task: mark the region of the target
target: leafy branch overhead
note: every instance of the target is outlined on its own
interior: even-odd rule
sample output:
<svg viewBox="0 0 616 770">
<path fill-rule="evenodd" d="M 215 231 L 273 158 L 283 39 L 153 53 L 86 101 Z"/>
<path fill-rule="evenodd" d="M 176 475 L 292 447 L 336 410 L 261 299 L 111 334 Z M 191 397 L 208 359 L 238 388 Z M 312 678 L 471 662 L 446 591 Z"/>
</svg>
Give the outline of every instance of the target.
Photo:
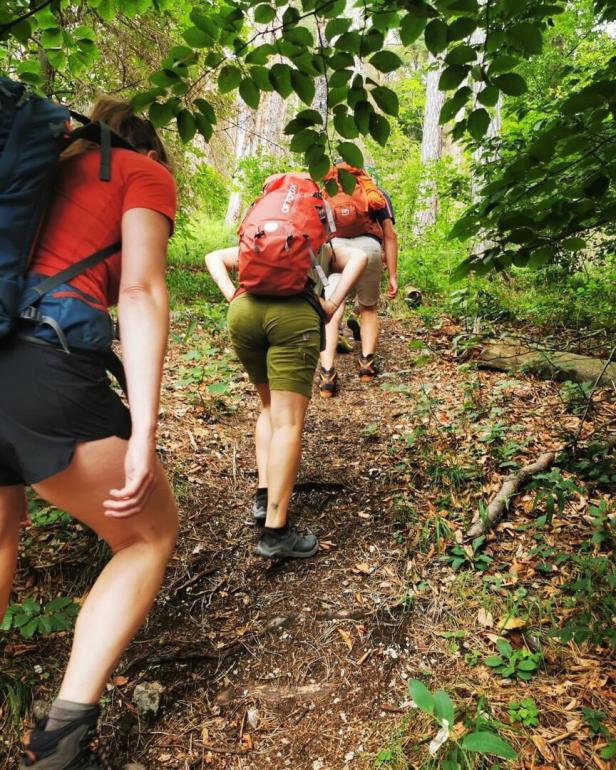
<svg viewBox="0 0 616 770">
<path fill-rule="evenodd" d="M 223 0 L 213 3 L 173 3 L 169 0 L 87 0 L 80 15 L 60 0 L 43 1 L 26 11 L 21 0 L 0 1 L 0 33 L 11 51 L 4 67 L 35 87 L 46 87 L 41 58 L 67 79 L 83 77 L 95 66 L 104 29 L 98 22 L 108 22 L 116 16 L 136 20 L 154 14 L 173 19 L 175 42 L 166 52 L 159 69 L 149 75 L 149 87 L 139 89 L 132 102 L 160 128 L 175 121 L 181 139 L 187 143 L 197 134 L 210 141 L 218 112 L 210 93 L 237 93 L 250 108 L 257 109 L 263 93 L 274 91 L 285 99 L 295 94 L 302 105 L 285 129 L 292 151 L 300 153 L 313 178 L 322 179 L 336 156 L 357 167 L 365 163 L 358 141 L 367 135 L 384 147 L 400 108 L 392 76 L 404 66 L 405 49 L 422 42 L 435 59 L 440 71 L 439 88 L 447 93 L 439 121 L 450 124 L 453 138 L 467 141 L 472 147 L 494 143 L 486 138 L 492 113 L 502 97 L 515 98 L 527 93 L 523 64 L 543 50 L 546 32 L 566 7 L 565 0 L 543 3 L 503 0 L 367 0 L 359 8 L 344 0 L 303 0 L 299 3 Z M 584 248 L 579 232 L 613 220 L 614 140 L 614 65 L 609 63 L 589 81 L 572 86 L 574 92 L 546 106 L 547 118 L 535 126 L 530 147 L 508 148 L 483 169 L 488 181 L 477 203 L 455 226 L 451 237 L 490 239 L 490 248 L 468 259 L 458 271 L 502 269 L 512 264 L 540 266 L 560 251 Z M 616 0 L 594 0 L 597 21 L 616 19 Z M 327 115 L 313 108 L 315 83 L 321 78 L 327 85 Z"/>
</svg>

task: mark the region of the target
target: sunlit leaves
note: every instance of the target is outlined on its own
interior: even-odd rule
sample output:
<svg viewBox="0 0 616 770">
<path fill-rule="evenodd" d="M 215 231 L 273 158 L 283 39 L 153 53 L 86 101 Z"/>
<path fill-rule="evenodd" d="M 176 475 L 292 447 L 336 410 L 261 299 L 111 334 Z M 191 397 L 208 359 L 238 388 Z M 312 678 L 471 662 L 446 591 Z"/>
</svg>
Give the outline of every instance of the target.
<svg viewBox="0 0 616 770">
<path fill-rule="evenodd" d="M 400 25 L 400 38 L 403 45 L 409 46 L 417 40 L 424 30 L 426 26 L 427 19 L 416 15 L 415 13 L 410 13 L 402 18 Z"/>
<path fill-rule="evenodd" d="M 396 116 L 399 114 L 399 100 L 397 94 L 392 90 L 383 86 L 377 86 L 370 92 L 372 97 L 380 109 L 385 113 L 389 115 Z"/>
<path fill-rule="evenodd" d="M 231 65 L 226 65 L 221 70 L 218 77 L 218 84 L 219 92 L 222 94 L 228 93 L 238 87 L 242 81 L 242 72 L 238 67 Z"/>
<path fill-rule="evenodd" d="M 431 53 L 435 55 L 445 50 L 447 46 L 447 26 L 441 19 L 433 19 L 425 28 L 424 36 L 426 46 Z"/>
<path fill-rule="evenodd" d="M 370 64 L 380 71 L 386 73 L 394 71 L 400 67 L 402 63 L 399 56 L 392 51 L 382 50 L 373 55 L 370 59 Z"/>
<path fill-rule="evenodd" d="M 493 78 L 493 83 L 502 91 L 506 94 L 514 96 L 519 96 L 526 92 L 528 89 L 525 79 L 517 73 L 510 72 Z"/>
<path fill-rule="evenodd" d="M 483 107 L 472 111 L 467 119 L 467 125 L 469 133 L 476 141 L 480 141 L 487 131 L 490 123 L 490 117 L 488 112 Z"/>
<path fill-rule="evenodd" d="M 525 22 L 514 25 L 506 31 L 506 38 L 509 44 L 526 54 L 537 54 L 541 52 L 543 39 L 540 28 L 536 25 L 529 22 Z"/>
<path fill-rule="evenodd" d="M 344 161 L 348 163 L 351 166 L 358 168 L 363 168 L 364 164 L 364 160 L 362 152 L 355 144 L 348 142 L 344 142 L 337 145 L 337 150 Z"/>
<path fill-rule="evenodd" d="M 276 8 L 268 4 L 263 3 L 257 6 L 254 11 L 254 19 L 256 23 L 261 24 L 266 24 L 273 20 L 276 16 Z"/>
</svg>

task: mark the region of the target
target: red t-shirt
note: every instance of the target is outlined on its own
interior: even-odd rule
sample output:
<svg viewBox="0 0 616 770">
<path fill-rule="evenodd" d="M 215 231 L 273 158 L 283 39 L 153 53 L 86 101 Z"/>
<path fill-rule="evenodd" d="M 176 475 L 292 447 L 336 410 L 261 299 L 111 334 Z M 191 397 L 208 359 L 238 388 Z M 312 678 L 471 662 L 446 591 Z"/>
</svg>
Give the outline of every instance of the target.
<svg viewBox="0 0 616 770">
<path fill-rule="evenodd" d="M 176 211 L 176 188 L 172 175 L 164 166 L 137 152 L 114 147 L 112 151 L 111 176 L 110 181 L 100 181 L 99 176 L 100 151 L 95 148 L 61 162 L 44 227 L 28 270 L 47 276 L 53 275 L 73 263 L 121 239 L 121 222 L 124 212 L 133 208 L 146 208 L 162 213 L 173 223 Z M 121 270 L 120 251 L 73 279 L 70 284 L 85 292 L 106 307 L 117 303 Z"/>
</svg>

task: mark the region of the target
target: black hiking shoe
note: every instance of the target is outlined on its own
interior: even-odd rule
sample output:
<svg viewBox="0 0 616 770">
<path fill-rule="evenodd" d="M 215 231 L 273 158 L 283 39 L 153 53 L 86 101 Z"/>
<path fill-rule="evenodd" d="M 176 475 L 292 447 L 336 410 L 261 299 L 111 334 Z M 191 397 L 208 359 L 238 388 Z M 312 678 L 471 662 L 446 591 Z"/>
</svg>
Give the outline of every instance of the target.
<svg viewBox="0 0 616 770">
<path fill-rule="evenodd" d="M 374 359 L 374 354 L 369 354 L 366 356 L 360 356 L 359 361 L 359 377 L 361 381 L 366 382 L 373 380 L 379 372 Z"/>
<path fill-rule="evenodd" d="M 361 337 L 360 322 L 353 316 L 347 319 L 347 327 L 352 331 L 353 337 L 355 341 L 361 341 Z"/>
<path fill-rule="evenodd" d="M 31 768 L 35 770 L 115 770 L 112 766 L 95 747 L 97 736 L 96 724 L 97 718 L 90 717 L 76 720 L 56 730 L 46 732 L 44 729 L 48 718 L 39 721 L 32 732 L 19 770 Z"/>
<path fill-rule="evenodd" d="M 338 376 L 334 367 L 328 370 L 320 366 L 319 379 L 319 392 L 321 397 L 326 398 L 332 398 L 337 394 L 339 386 Z"/>
<path fill-rule="evenodd" d="M 317 538 L 312 534 L 301 535 L 295 527 L 289 526 L 287 530 L 281 535 L 271 535 L 265 531 L 256 547 L 256 553 L 263 557 L 271 559 L 304 558 L 312 557 L 317 551 L 319 546 Z"/>
<path fill-rule="evenodd" d="M 263 494 L 257 493 L 254 498 L 252 510 L 253 518 L 255 524 L 260 527 L 264 527 L 267 513 L 267 493 Z"/>
</svg>

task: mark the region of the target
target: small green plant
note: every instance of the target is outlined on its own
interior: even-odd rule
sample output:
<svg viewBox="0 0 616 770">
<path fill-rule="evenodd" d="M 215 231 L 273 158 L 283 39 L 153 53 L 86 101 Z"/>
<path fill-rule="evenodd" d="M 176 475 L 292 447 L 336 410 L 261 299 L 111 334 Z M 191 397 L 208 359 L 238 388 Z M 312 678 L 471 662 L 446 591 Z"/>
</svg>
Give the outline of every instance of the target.
<svg viewBox="0 0 616 770">
<path fill-rule="evenodd" d="M 543 515 L 537 518 L 537 523 L 541 526 L 550 526 L 556 513 L 562 515 L 568 501 L 572 499 L 576 494 L 581 494 L 584 490 L 577 486 L 573 480 L 562 475 L 561 469 L 553 468 L 549 472 L 537 474 L 534 479 L 527 487 L 531 490 L 537 490 L 533 504 L 534 511 L 541 510 L 546 511 Z"/>
<path fill-rule="evenodd" d="M 482 571 L 487 570 L 492 562 L 491 557 L 481 552 L 482 547 L 486 540 L 485 536 L 481 536 L 474 539 L 471 544 L 452 546 L 449 550 L 446 560 L 454 571 L 460 569 L 463 565 L 475 570 Z"/>
<path fill-rule="evenodd" d="M 362 436 L 366 441 L 373 442 L 378 440 L 380 436 L 380 431 L 378 423 L 371 423 L 363 427 L 361 431 Z"/>
<path fill-rule="evenodd" d="M 497 639 L 496 646 L 500 654 L 485 657 L 483 662 L 497 674 L 504 678 L 518 678 L 522 680 L 527 681 L 533 677 L 540 665 L 543 659 L 542 653 L 538 652 L 534 653 L 525 648 L 517 649 L 513 649 L 510 643 L 505 639 Z"/>
<path fill-rule="evenodd" d="M 508 704 L 508 714 L 512 723 L 520 723 L 525 727 L 535 727 L 539 725 L 537 705 L 532 698 L 526 698 L 518 702 L 513 701 Z"/>
<path fill-rule="evenodd" d="M 33 598 L 29 597 L 20 604 L 13 604 L 9 606 L 0 625 L 0 630 L 5 631 L 16 630 L 23 638 L 28 639 L 36 635 L 44 636 L 59 631 L 70 630 L 79 611 L 79 605 L 70 597 L 57 597 L 43 606 Z"/>
<path fill-rule="evenodd" d="M 485 718 L 485 707 L 478 708 L 475 714 L 466 716 L 463 723 L 467 732 L 460 738 L 456 738 L 452 730 L 456 720 L 456 713 L 449 695 L 442 689 L 433 693 L 419 680 L 411 680 L 408 687 L 410 696 L 418 709 L 432 717 L 439 729 L 428 748 L 429 755 L 421 766 L 435 766 L 431 764 L 437 756 L 439 770 L 456 770 L 473 767 L 473 758 L 476 754 L 481 760 L 490 757 L 497 757 L 507 760 L 514 760 L 517 755 L 514 749 L 498 735 L 495 728 L 496 724 Z"/>
<path fill-rule="evenodd" d="M 470 650 L 464 654 L 464 660 L 469 667 L 473 668 L 478 665 L 481 659 L 482 655 L 481 651 L 475 650 Z"/>
<path fill-rule="evenodd" d="M 560 388 L 559 394 L 568 412 L 575 414 L 580 414 L 584 412 L 586 408 L 593 391 L 593 382 L 573 382 L 568 380 L 563 382 Z"/>
<path fill-rule="evenodd" d="M 71 522 L 72 518 L 67 514 L 65 512 L 51 506 L 48 506 L 40 508 L 35 508 L 29 512 L 29 517 L 32 524 L 37 527 L 51 526 L 60 524 L 63 525 Z"/>
<path fill-rule="evenodd" d="M 604 723 L 607 717 L 606 713 L 602 711 L 593 709 L 586 707 L 582 707 L 581 711 L 583 720 L 589 728 L 592 734 L 596 736 L 609 737 L 609 732 L 607 727 Z"/>
</svg>

